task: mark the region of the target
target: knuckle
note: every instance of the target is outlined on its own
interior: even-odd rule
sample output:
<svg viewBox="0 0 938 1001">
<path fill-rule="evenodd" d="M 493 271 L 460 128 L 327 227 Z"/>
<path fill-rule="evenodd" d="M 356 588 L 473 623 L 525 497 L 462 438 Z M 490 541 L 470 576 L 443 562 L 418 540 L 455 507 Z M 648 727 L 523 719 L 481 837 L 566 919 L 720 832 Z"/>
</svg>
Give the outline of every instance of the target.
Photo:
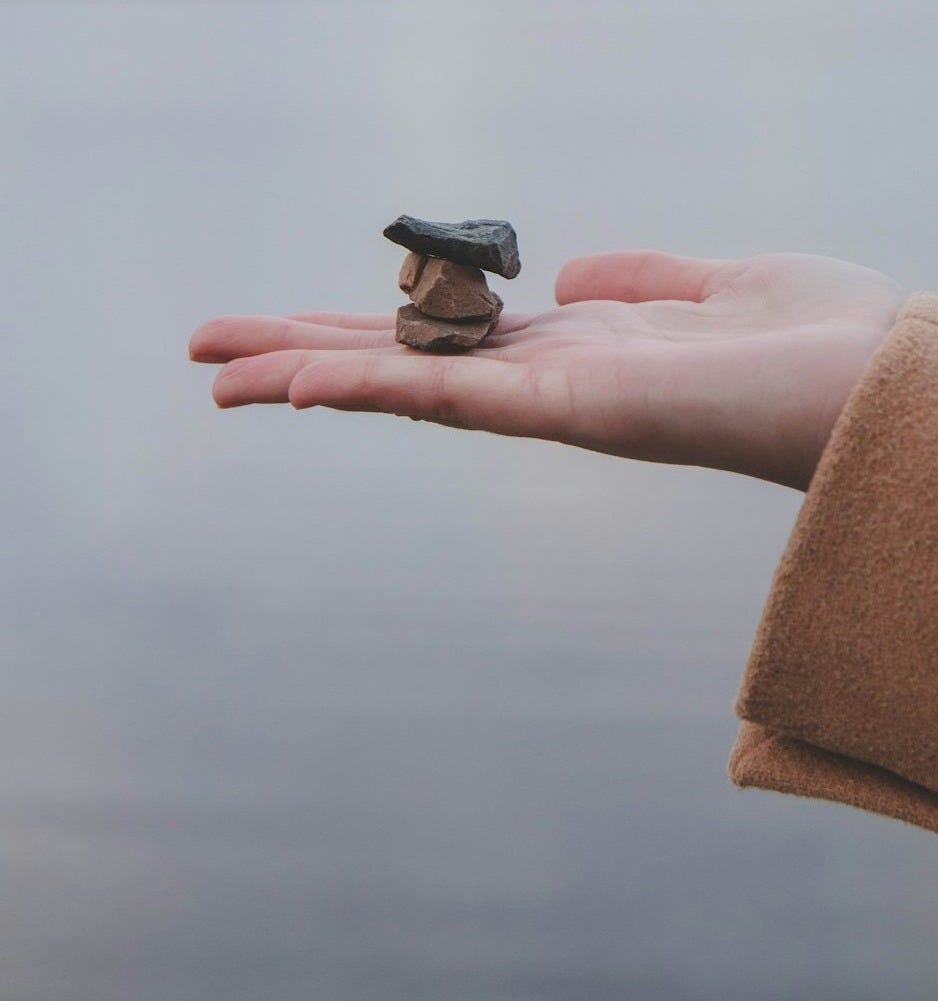
<svg viewBox="0 0 938 1001">
<path fill-rule="evenodd" d="M 457 421 L 461 413 L 459 397 L 455 390 L 452 377 L 454 361 L 447 359 L 439 359 L 432 372 L 427 389 L 426 403 L 430 412 L 436 417 L 442 420 Z"/>
<path fill-rule="evenodd" d="M 378 359 L 366 357 L 362 359 L 357 379 L 357 394 L 361 401 L 380 410 L 384 409 L 384 394 L 378 370 Z"/>
<path fill-rule="evenodd" d="M 275 323 L 270 334 L 270 344 L 271 350 L 282 350 L 292 347 L 292 334 L 295 327 L 294 323 L 288 320 L 283 320 Z"/>
</svg>

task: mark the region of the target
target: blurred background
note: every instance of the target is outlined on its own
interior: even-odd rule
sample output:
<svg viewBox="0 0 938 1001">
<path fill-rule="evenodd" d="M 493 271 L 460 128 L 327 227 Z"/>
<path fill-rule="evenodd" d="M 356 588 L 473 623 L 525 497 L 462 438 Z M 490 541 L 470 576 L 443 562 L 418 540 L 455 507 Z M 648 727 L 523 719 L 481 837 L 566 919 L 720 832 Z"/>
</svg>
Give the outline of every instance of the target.
<svg viewBox="0 0 938 1001">
<path fill-rule="evenodd" d="M 380 234 L 399 212 L 446 220 L 495 215 L 515 223 L 525 270 L 515 282 L 493 282 L 512 310 L 546 309 L 561 262 L 583 252 L 642 247 L 721 257 L 803 249 L 883 269 L 910 290 L 935 287 L 938 23 L 932 3 L 816 0 L 368 2 L 46 2 L 0 3 L 0 418 L 0 657 L 0 997 L 14 1001 L 415 1001 L 589 1001 L 593 999 L 932 999 L 938 992 L 938 868 L 933 835 L 842 807 L 731 788 L 724 771 L 737 728 L 731 708 L 763 602 L 801 500 L 796 492 L 724 473 L 637 464 L 535 441 L 501 439 L 375 415 L 270 407 L 218 412 L 209 395 L 213 370 L 187 363 L 187 336 L 216 313 L 394 309 L 401 252 Z"/>
</svg>

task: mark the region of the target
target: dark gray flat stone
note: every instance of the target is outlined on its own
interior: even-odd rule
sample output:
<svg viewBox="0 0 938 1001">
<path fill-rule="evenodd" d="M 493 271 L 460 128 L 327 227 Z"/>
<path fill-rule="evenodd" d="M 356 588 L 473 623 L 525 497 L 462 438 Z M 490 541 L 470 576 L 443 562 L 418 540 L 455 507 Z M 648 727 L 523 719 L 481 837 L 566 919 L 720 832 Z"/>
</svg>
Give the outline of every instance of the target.
<svg viewBox="0 0 938 1001">
<path fill-rule="evenodd" d="M 417 253 L 479 268 L 512 279 L 520 272 L 521 267 L 515 230 L 507 221 L 482 219 L 451 223 L 430 222 L 405 215 L 402 215 L 382 231 L 389 240 Z"/>
</svg>

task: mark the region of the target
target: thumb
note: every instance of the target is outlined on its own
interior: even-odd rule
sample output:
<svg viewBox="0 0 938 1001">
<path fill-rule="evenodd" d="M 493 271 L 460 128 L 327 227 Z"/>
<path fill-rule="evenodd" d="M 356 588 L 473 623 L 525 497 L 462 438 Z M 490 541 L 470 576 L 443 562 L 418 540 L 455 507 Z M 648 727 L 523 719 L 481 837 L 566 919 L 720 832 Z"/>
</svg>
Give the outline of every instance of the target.
<svg viewBox="0 0 938 1001">
<path fill-rule="evenodd" d="M 555 295 L 559 305 L 593 299 L 615 300 L 634 303 L 662 300 L 702 301 L 720 289 L 728 279 L 736 262 L 720 259 L 682 257 L 656 251 L 640 250 L 590 255 L 572 259 L 563 266 L 556 280 Z"/>
</svg>

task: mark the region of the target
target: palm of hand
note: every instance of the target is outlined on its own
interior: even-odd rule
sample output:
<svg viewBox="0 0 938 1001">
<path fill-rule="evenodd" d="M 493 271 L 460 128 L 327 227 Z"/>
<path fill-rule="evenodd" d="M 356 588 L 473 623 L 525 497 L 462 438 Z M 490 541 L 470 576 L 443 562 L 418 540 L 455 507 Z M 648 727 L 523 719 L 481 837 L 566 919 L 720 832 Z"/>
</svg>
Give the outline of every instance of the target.
<svg viewBox="0 0 938 1001">
<path fill-rule="evenodd" d="M 393 318 L 309 313 L 295 318 L 233 317 L 212 321 L 194 334 L 189 352 L 195 360 L 228 362 L 216 381 L 215 396 L 221 406 L 288 401 L 299 408 L 321 404 L 342 409 L 383 411 L 455 426 L 550 439 L 627 457 L 727 468 L 804 489 L 837 416 L 867 360 L 888 331 L 902 298 L 897 285 L 875 271 L 833 260 L 802 255 L 770 255 L 740 262 L 697 260 L 640 252 L 583 257 L 568 263 L 557 280 L 558 308 L 533 316 L 506 315 L 482 348 L 463 356 L 425 356 L 394 343 Z"/>
</svg>

